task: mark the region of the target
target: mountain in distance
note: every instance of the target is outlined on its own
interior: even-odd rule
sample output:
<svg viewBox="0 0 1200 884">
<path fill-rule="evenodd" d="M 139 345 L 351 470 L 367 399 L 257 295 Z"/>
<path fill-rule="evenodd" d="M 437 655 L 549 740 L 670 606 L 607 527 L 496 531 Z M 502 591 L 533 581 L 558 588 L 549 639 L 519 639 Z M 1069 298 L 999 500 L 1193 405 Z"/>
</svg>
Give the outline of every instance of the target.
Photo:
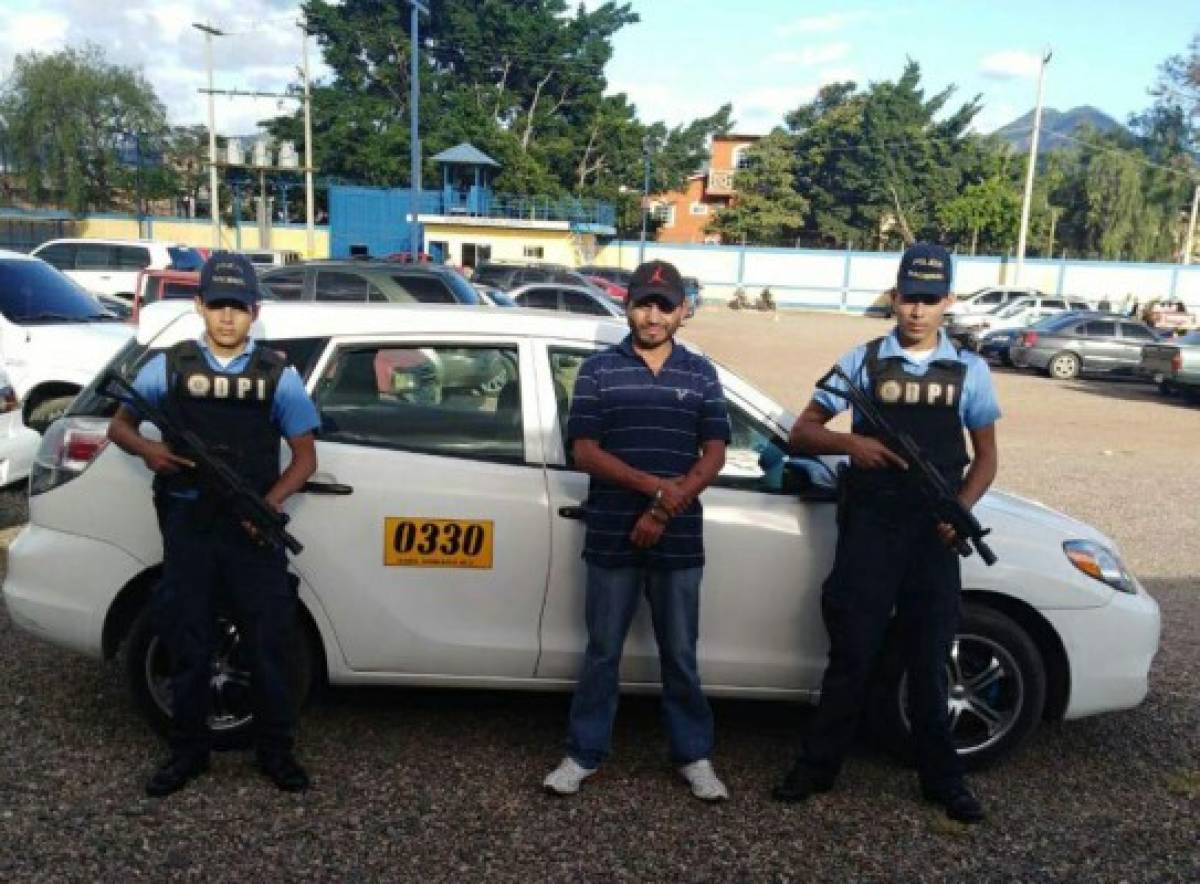
<svg viewBox="0 0 1200 884">
<path fill-rule="evenodd" d="M 1095 107 L 1081 106 L 1063 112 L 1050 108 L 1043 108 L 1042 129 L 1039 140 L 1038 153 L 1042 155 L 1050 151 L 1070 147 L 1074 143 L 1054 135 L 1073 135 L 1079 127 L 1086 125 L 1102 132 L 1125 129 L 1120 123 Z M 995 130 L 992 134 L 1010 145 L 1019 153 L 1028 152 L 1031 140 L 1034 114 L 1034 110 Z"/>
</svg>

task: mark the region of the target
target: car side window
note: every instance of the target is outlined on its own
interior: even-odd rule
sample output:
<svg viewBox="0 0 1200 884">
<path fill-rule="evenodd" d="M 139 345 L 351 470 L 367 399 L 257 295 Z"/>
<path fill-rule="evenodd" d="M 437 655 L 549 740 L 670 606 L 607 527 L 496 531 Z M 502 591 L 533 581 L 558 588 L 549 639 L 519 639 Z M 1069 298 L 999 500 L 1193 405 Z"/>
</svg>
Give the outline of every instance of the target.
<svg viewBox="0 0 1200 884">
<path fill-rule="evenodd" d="M 520 298 L 521 306 L 535 309 L 558 310 L 559 306 L 558 290 L 551 287 L 537 287 L 529 290 L 522 294 Z"/>
<path fill-rule="evenodd" d="M 1143 326 L 1133 323 L 1121 323 L 1121 332 L 1123 337 L 1133 339 L 1150 341 L 1156 339 L 1152 332 Z"/>
<path fill-rule="evenodd" d="M 75 269 L 90 271 L 107 270 L 112 269 L 113 265 L 112 247 L 104 244 L 82 243 L 77 246 Z"/>
<path fill-rule="evenodd" d="M 1046 299 L 1040 302 L 1042 309 L 1050 309 L 1065 310 L 1067 305 L 1065 301 L 1060 299 Z"/>
<path fill-rule="evenodd" d="M 368 301 L 369 282 L 363 277 L 351 272 L 322 270 L 317 272 L 315 284 L 315 300 L 326 302 L 353 302 L 360 303 Z"/>
<path fill-rule="evenodd" d="M 1082 325 L 1081 333 L 1088 336 L 1099 337 L 1106 337 L 1110 338 L 1116 336 L 1116 323 L 1109 321 L 1090 321 Z"/>
<path fill-rule="evenodd" d="M 279 271 L 262 279 L 262 285 L 271 295 L 280 300 L 289 301 L 302 300 L 305 274 L 303 269 Z"/>
<path fill-rule="evenodd" d="M 117 246 L 113 248 L 114 256 L 114 264 L 116 269 L 127 270 L 143 270 L 151 264 L 151 257 L 148 249 L 137 246 Z"/>
<path fill-rule="evenodd" d="M 607 316 L 607 311 L 593 299 L 579 292 L 566 290 L 562 292 L 563 306 L 567 312 L 577 314 Z"/>
<path fill-rule="evenodd" d="M 995 305 L 1000 303 L 1004 296 L 1004 293 L 1000 292 L 988 292 L 978 298 L 979 304 L 984 305 Z"/>
<path fill-rule="evenodd" d="M 568 467 L 573 466 L 573 456 L 568 445 L 567 428 L 571 401 L 574 393 L 576 379 L 580 367 L 593 351 L 585 350 L 553 349 L 549 351 L 550 364 L 557 409 L 558 424 L 563 448 L 565 452 Z"/>
<path fill-rule="evenodd" d="M 396 274 L 391 277 L 392 281 L 416 302 L 428 304 L 456 304 L 457 300 L 449 287 L 436 278 L 425 276 Z"/>
<path fill-rule="evenodd" d="M 784 472 L 787 456 L 783 441 L 761 422 L 751 416 L 736 402 L 727 399 L 727 406 L 731 428 L 731 440 L 727 449 L 725 466 L 713 484 L 717 486 L 768 493 L 784 493 Z"/>
<path fill-rule="evenodd" d="M 339 349 L 323 373 L 314 396 L 322 420 L 320 434 L 324 441 L 447 456 L 511 462 L 524 462 L 524 435 L 517 347 L 472 346 L 356 346 Z"/>
<path fill-rule="evenodd" d="M 59 270 L 75 270 L 76 254 L 76 245 L 69 243 L 58 243 L 44 249 L 36 256 Z"/>
</svg>

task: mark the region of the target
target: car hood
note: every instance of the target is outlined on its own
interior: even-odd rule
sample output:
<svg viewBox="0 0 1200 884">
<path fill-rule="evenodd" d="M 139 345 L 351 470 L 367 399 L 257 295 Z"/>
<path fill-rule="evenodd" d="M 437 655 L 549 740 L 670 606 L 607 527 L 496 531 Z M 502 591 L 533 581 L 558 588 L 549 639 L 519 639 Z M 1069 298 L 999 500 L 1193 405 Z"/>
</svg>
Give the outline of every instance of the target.
<svg viewBox="0 0 1200 884">
<path fill-rule="evenodd" d="M 1008 492 L 990 490 L 978 504 L 976 511 L 981 523 L 988 525 L 994 515 L 1005 521 L 1023 523 L 1028 527 L 1036 529 L 1049 537 L 1051 531 L 1063 539 L 1080 539 L 1095 540 L 1115 549 L 1114 542 L 1093 526 L 1050 508 L 1043 504 Z"/>
<path fill-rule="evenodd" d="M 31 367 L 38 365 L 55 365 L 86 370 L 95 373 L 134 335 L 131 326 L 118 322 L 96 322 L 89 323 L 24 326 L 24 340 L 10 353 Z"/>
</svg>

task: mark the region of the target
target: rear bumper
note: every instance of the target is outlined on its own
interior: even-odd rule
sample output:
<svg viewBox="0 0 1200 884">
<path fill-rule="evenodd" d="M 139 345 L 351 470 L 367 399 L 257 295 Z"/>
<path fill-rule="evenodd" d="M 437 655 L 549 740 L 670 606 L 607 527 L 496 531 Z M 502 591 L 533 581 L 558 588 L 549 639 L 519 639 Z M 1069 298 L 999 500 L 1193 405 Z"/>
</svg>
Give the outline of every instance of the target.
<svg viewBox="0 0 1200 884">
<path fill-rule="evenodd" d="M 24 631 L 57 645 L 98 659 L 102 657 L 102 635 L 105 618 L 120 590 L 145 569 L 144 564 L 112 544 L 30 524 L 23 529 L 9 549 L 7 573 L 3 585 L 3 596 L 13 623 Z"/>
<path fill-rule="evenodd" d="M 1063 640 L 1070 667 L 1070 695 L 1064 717 L 1072 719 L 1098 713 L 1131 708 L 1141 703 L 1147 695 L 1149 670 L 1159 647 L 1161 622 L 1158 604 L 1143 589 L 1136 595 L 1114 592 L 1112 602 L 1100 608 L 1042 611 Z"/>
</svg>

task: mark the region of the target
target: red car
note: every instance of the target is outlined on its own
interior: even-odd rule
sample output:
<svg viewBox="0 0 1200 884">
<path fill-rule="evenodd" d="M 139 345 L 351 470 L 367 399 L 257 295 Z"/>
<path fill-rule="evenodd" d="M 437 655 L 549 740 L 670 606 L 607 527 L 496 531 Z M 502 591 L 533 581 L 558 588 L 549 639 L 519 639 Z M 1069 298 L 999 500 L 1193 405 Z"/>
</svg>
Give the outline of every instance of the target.
<svg viewBox="0 0 1200 884">
<path fill-rule="evenodd" d="M 137 323 L 141 306 L 165 299 L 192 299 L 199 294 L 199 273 L 194 271 L 158 270 L 143 270 L 138 277 L 130 321 L 133 325 Z"/>
<path fill-rule="evenodd" d="M 592 285 L 601 290 L 611 299 L 622 304 L 626 301 L 628 293 L 626 288 L 599 276 L 587 276 L 586 278 Z"/>
</svg>

